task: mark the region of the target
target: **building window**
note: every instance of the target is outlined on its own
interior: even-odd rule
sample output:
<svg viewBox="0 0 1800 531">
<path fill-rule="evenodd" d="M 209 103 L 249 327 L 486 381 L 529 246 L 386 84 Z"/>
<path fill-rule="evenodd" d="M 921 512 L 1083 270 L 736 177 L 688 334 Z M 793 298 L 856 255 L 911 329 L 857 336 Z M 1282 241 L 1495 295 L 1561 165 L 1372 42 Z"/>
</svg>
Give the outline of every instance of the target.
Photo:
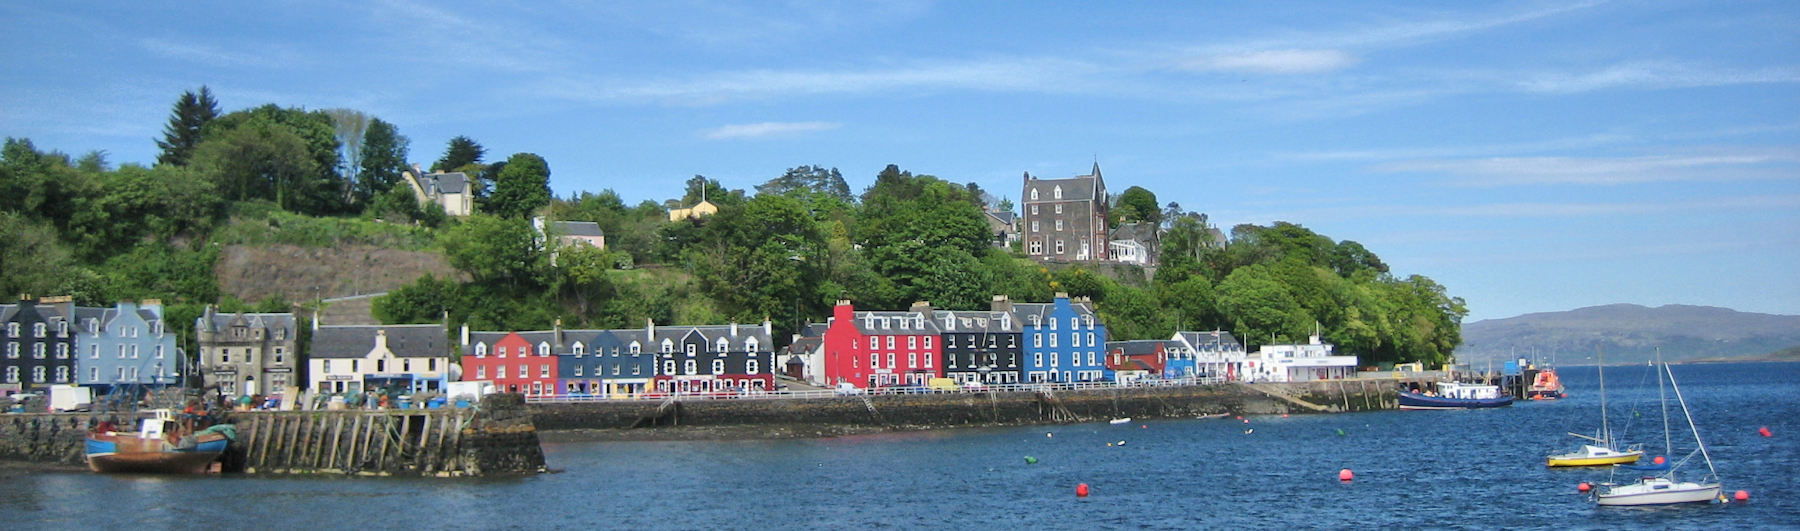
<svg viewBox="0 0 1800 531">
<path fill-rule="evenodd" d="M 665 339 L 662 343 L 661 348 L 661 352 L 666 354 L 673 353 L 673 344 L 671 340 Z"/>
<path fill-rule="evenodd" d="M 875 353 L 870 353 L 870 364 L 871 368 L 876 368 L 879 364 L 879 354 Z"/>
<path fill-rule="evenodd" d="M 476 366 L 476 379 L 486 379 L 486 366 Z"/>
<path fill-rule="evenodd" d="M 1054 243 L 1055 254 L 1065 254 L 1065 248 L 1064 241 L 1060 239 L 1056 239 Z"/>
<path fill-rule="evenodd" d="M 98 359 L 99 355 L 99 345 L 90 345 L 90 359 Z"/>
<path fill-rule="evenodd" d="M 715 359 L 712 363 L 712 373 L 716 375 L 724 374 L 725 368 L 725 364 L 723 360 L 719 359 Z"/>
<path fill-rule="evenodd" d="M 896 340 L 894 336 L 886 336 L 886 349 L 895 349 Z"/>
<path fill-rule="evenodd" d="M 13 323 L 7 323 L 8 336 L 14 338 L 19 337 L 19 324 L 15 322 Z M 13 379 L 16 381 L 16 378 Z"/>
<path fill-rule="evenodd" d="M 1034 219 L 1031 223 L 1031 232 L 1036 233 L 1041 231 L 1039 221 Z"/>
<path fill-rule="evenodd" d="M 869 340 L 869 349 L 875 349 L 879 347 L 879 338 L 872 336 L 868 338 Z"/>
<path fill-rule="evenodd" d="M 67 359 L 69 355 L 68 351 L 70 346 L 66 343 L 58 343 L 56 347 L 56 359 Z"/>
<path fill-rule="evenodd" d="M 33 359 L 45 359 L 46 355 L 45 350 L 45 345 L 41 342 L 40 342 L 33 345 Z"/>
<path fill-rule="evenodd" d="M 99 367 L 90 367 L 90 371 L 88 379 L 90 383 L 98 383 L 99 379 Z"/>
<path fill-rule="evenodd" d="M 581 342 L 577 342 L 573 344 L 573 354 L 578 357 L 584 356 L 584 346 Z"/>
<path fill-rule="evenodd" d="M 908 336 L 907 349 L 914 349 L 918 348 L 918 336 Z"/>
<path fill-rule="evenodd" d="M 637 365 L 633 365 L 632 370 L 632 375 L 636 376 L 641 374 L 641 367 Z M 616 371 L 616 366 L 615 369 Z"/>
<path fill-rule="evenodd" d="M 1055 199 L 1062 199 L 1063 196 L 1061 187 L 1058 185 L 1053 188 L 1053 195 Z"/>
<path fill-rule="evenodd" d="M 1055 212 L 1057 214 L 1062 214 L 1064 209 L 1064 205 L 1059 203 L 1054 206 Z"/>
<path fill-rule="evenodd" d="M 1087 365 L 1096 365 L 1097 361 L 1096 352 L 1089 351 L 1087 357 Z"/>
<path fill-rule="evenodd" d="M 1033 367 L 1041 367 L 1043 364 L 1043 355 L 1040 351 L 1040 353 L 1033 353 Z"/>
<path fill-rule="evenodd" d="M 33 383 L 44 383 L 46 374 L 45 367 L 41 366 L 37 366 L 32 368 Z"/>
<path fill-rule="evenodd" d="M 66 366 L 57 366 L 55 374 L 55 381 L 61 383 L 66 383 L 69 378 L 69 368 Z"/>
<path fill-rule="evenodd" d="M 33 333 L 34 337 L 41 338 L 45 337 L 46 329 L 44 323 L 33 323 Z M 41 378 L 38 379 L 41 381 Z"/>
<path fill-rule="evenodd" d="M 667 360 L 664 364 L 663 373 L 669 375 L 675 374 L 675 363 L 671 360 Z"/>
<path fill-rule="evenodd" d="M 641 354 L 640 344 L 634 341 L 629 348 L 629 352 L 634 355 Z"/>
<path fill-rule="evenodd" d="M 1064 224 L 1062 219 L 1054 219 L 1055 230 L 1060 232 L 1064 230 Z"/>
<path fill-rule="evenodd" d="M 691 359 L 685 361 L 683 368 L 685 369 L 683 374 L 690 375 L 697 374 L 697 361 Z"/>
<path fill-rule="evenodd" d="M 1092 332 L 1087 332 L 1087 346 L 1092 347 L 1097 346 L 1096 339 L 1096 334 Z"/>
<path fill-rule="evenodd" d="M 754 353 L 758 351 L 759 343 L 755 338 L 750 338 L 746 340 L 745 347 L 745 351 Z"/>
<path fill-rule="evenodd" d="M 1031 192 L 1031 200 L 1039 200 L 1039 195 L 1038 190 L 1034 189 Z M 1036 204 L 1033 207 L 1033 213 L 1036 214 Z"/>
<path fill-rule="evenodd" d="M 697 354 L 698 345 L 691 343 L 685 343 L 684 346 L 684 350 L 686 355 L 691 357 Z"/>
<path fill-rule="evenodd" d="M 728 352 L 728 342 L 725 338 L 720 338 L 716 343 L 716 352 Z"/>
<path fill-rule="evenodd" d="M 917 353 L 909 353 L 908 359 L 909 363 L 909 368 L 918 368 L 918 357 Z"/>
<path fill-rule="evenodd" d="M 896 368 L 896 354 L 891 352 L 887 353 L 887 367 L 891 369 Z"/>
<path fill-rule="evenodd" d="M 550 346 L 546 343 L 539 343 L 537 350 L 539 356 L 550 356 Z"/>
<path fill-rule="evenodd" d="M 573 368 L 573 375 L 576 377 L 582 377 L 584 374 L 583 366 L 579 364 L 575 364 Z"/>
<path fill-rule="evenodd" d="M 1030 250 L 1029 253 L 1035 255 L 1042 254 L 1042 242 L 1035 239 L 1031 241 L 1029 246 Z"/>
<path fill-rule="evenodd" d="M 546 378 L 550 377 L 550 364 L 541 364 L 540 367 L 540 374 L 539 378 Z"/>
<path fill-rule="evenodd" d="M 1042 348 L 1042 340 L 1043 336 L 1040 334 L 1033 334 L 1033 348 Z"/>
<path fill-rule="evenodd" d="M 925 336 L 924 341 L 924 348 L 929 349 L 933 348 L 933 336 Z"/>
<path fill-rule="evenodd" d="M 619 365 L 615 364 L 611 367 L 611 376 L 619 376 L 621 369 Z M 633 369 L 633 374 L 637 374 L 638 367 L 634 366 Z"/>
</svg>

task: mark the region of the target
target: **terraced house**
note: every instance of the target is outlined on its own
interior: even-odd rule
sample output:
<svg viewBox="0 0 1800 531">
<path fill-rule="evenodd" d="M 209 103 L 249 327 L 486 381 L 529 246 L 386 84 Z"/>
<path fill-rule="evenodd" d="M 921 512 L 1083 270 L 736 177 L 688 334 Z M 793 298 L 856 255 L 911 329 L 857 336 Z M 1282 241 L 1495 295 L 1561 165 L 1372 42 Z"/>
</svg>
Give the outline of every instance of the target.
<svg viewBox="0 0 1800 531">
<path fill-rule="evenodd" d="M 353 326 L 318 326 L 315 319 L 307 368 L 312 382 L 311 389 L 318 393 L 372 392 L 380 390 L 392 396 L 422 392 L 438 392 L 444 390 L 450 378 L 450 351 L 445 327 L 440 324 Z"/>
<path fill-rule="evenodd" d="M 4 326 L 4 334 L 0 336 L 5 354 L 0 354 L 0 389 L 8 393 L 40 389 L 49 385 L 74 383 L 74 336 L 69 318 L 52 307 L 41 305 L 36 300 L 22 296 L 17 304 L 0 306 L 0 326 Z"/>
<path fill-rule="evenodd" d="M 1103 343 L 1106 339 L 1106 328 L 1098 319 L 1092 308 L 1091 302 L 1086 300 L 1072 301 L 1066 293 L 1057 293 L 1052 303 L 1018 303 L 1014 305 L 1014 316 L 1023 323 L 1024 352 L 1023 373 L 1026 382 L 1089 382 L 1106 380 L 1108 376 L 1103 357 Z"/>
<path fill-rule="evenodd" d="M 180 383 L 183 355 L 177 350 L 176 335 L 166 328 L 161 301 L 152 299 L 137 303 L 123 301 L 110 308 L 67 307 L 75 317 L 78 384 L 95 388 L 101 392 L 123 385 L 162 385 Z"/>
<path fill-rule="evenodd" d="M 1005 296 L 997 296 L 991 311 L 936 311 L 932 313 L 941 333 L 944 376 L 960 383 L 975 382 L 998 384 L 1019 382 L 1021 377 L 1021 346 L 1022 328 L 1011 314 L 1010 305 Z"/>
<path fill-rule="evenodd" d="M 848 383 L 860 388 L 906 385 L 926 385 L 930 379 L 943 376 L 941 357 L 941 331 L 928 304 L 915 305 L 912 312 L 855 311 L 850 300 L 839 300 L 834 309 L 834 314 L 823 340 L 826 385 Z"/>
<path fill-rule="evenodd" d="M 698 326 L 647 326 L 646 332 L 658 351 L 655 359 L 660 366 L 654 378 L 657 392 L 737 392 L 770 390 L 774 388 L 775 367 L 771 323 L 765 320 L 759 327 L 738 324 Z"/>
</svg>

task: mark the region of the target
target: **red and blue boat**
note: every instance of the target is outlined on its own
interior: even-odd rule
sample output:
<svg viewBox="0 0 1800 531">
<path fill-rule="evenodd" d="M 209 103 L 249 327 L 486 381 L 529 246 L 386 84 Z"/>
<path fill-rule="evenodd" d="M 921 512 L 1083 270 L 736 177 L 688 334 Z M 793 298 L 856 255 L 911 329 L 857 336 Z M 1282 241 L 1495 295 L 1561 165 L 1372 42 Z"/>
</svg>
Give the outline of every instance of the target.
<svg viewBox="0 0 1800 531">
<path fill-rule="evenodd" d="M 86 457 L 90 469 L 96 472 L 111 473 L 200 474 L 208 472 L 212 464 L 224 453 L 236 432 L 231 425 L 219 425 L 196 431 L 176 420 L 172 412 L 166 409 L 148 411 L 149 416 L 141 420 L 138 432 L 119 432 L 103 427 L 89 433 L 86 440 Z"/>
</svg>

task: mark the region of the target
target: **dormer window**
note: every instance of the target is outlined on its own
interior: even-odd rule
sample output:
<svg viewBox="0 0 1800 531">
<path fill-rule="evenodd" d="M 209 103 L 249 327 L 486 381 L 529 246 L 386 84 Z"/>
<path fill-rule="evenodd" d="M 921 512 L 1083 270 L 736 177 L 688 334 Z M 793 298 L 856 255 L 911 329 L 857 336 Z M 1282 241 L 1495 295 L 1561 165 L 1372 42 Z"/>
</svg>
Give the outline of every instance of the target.
<svg viewBox="0 0 1800 531">
<path fill-rule="evenodd" d="M 545 342 L 540 342 L 537 348 L 538 356 L 550 356 L 550 346 Z"/>
<path fill-rule="evenodd" d="M 686 343 L 684 346 L 685 354 L 691 357 L 696 355 L 698 347 L 695 343 Z"/>
<path fill-rule="evenodd" d="M 1036 315 L 1031 315 L 1030 320 L 1033 327 L 1041 326 L 1040 316 Z"/>
<path fill-rule="evenodd" d="M 584 345 L 579 342 L 575 342 L 572 347 L 573 354 L 578 357 L 583 356 L 585 352 Z"/>
<path fill-rule="evenodd" d="M 98 335 L 98 320 L 94 318 L 89 318 L 87 321 L 88 334 L 93 335 Z"/>
<path fill-rule="evenodd" d="M 1062 190 L 1059 184 L 1053 188 L 1053 194 L 1054 198 L 1059 200 L 1063 198 Z"/>
<path fill-rule="evenodd" d="M 759 347 L 758 341 L 754 338 L 750 338 L 746 340 L 745 346 L 745 350 L 749 352 L 757 352 Z M 754 373 L 754 369 L 750 372 Z"/>
<path fill-rule="evenodd" d="M 661 352 L 666 354 L 673 353 L 674 349 L 672 341 L 668 339 L 664 339 L 661 345 Z"/>
<path fill-rule="evenodd" d="M 1032 200 L 1037 200 L 1039 199 L 1039 195 L 1038 190 L 1034 189 L 1032 189 L 1030 195 Z"/>
<path fill-rule="evenodd" d="M 475 354 L 478 358 L 485 358 L 488 353 L 488 349 L 486 343 L 476 343 Z"/>
<path fill-rule="evenodd" d="M 634 355 L 641 354 L 641 346 L 638 342 L 634 341 L 629 346 L 629 353 Z"/>
<path fill-rule="evenodd" d="M 728 352 L 728 341 L 724 338 L 720 338 L 716 343 L 716 351 L 721 353 Z"/>
</svg>

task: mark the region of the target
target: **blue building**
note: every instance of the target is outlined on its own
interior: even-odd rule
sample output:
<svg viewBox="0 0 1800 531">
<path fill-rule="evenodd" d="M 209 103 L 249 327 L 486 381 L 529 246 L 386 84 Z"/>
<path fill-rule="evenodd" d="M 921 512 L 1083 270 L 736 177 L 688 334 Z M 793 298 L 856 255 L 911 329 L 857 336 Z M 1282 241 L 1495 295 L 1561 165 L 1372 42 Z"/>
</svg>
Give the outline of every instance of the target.
<svg viewBox="0 0 1800 531">
<path fill-rule="evenodd" d="M 626 397 L 641 394 L 648 390 L 656 374 L 655 354 L 646 350 L 650 335 L 646 330 L 627 330 L 604 330 L 593 338 L 595 371 L 603 380 L 605 395 L 615 397 Z"/>
<path fill-rule="evenodd" d="M 124 385 L 168 385 L 180 383 L 183 358 L 176 345 L 176 335 L 166 327 L 162 304 L 156 300 L 146 300 L 141 303 L 119 302 L 112 309 L 102 308 L 71 307 L 77 333 L 75 338 L 77 378 L 79 384 L 105 390 Z"/>
<path fill-rule="evenodd" d="M 1106 381 L 1109 377 L 1103 354 L 1106 330 L 1093 311 L 1091 302 L 1084 299 L 1072 301 L 1066 293 L 1058 293 L 1052 303 L 1020 303 L 1012 305 L 1014 316 L 1023 328 L 1022 336 L 1024 343 L 1022 368 L 1025 382 L 1083 382 Z"/>
</svg>

